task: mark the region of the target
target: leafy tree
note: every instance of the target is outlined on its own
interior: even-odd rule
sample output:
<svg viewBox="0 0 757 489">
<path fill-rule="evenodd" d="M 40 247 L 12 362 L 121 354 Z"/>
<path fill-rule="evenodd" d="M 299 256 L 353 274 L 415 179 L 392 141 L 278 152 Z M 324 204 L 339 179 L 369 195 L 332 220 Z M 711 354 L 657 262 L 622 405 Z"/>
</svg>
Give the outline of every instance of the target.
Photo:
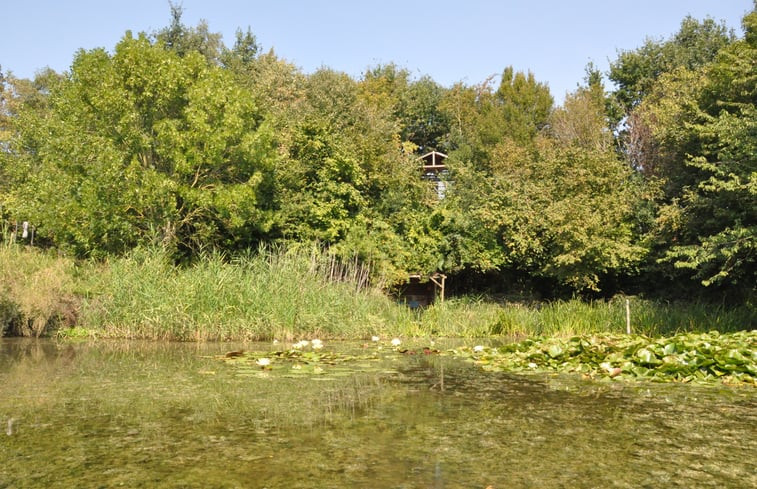
<svg viewBox="0 0 757 489">
<path fill-rule="evenodd" d="M 576 92 L 567 95 L 562 106 L 554 109 L 549 119 L 549 133 L 557 140 L 564 145 L 574 145 L 588 150 L 607 151 L 611 149 L 613 142 L 612 134 L 610 130 L 612 122 L 606 115 L 607 101 L 601 79 L 590 77 L 588 86 L 579 88 Z"/>
<path fill-rule="evenodd" d="M 162 45 L 167 49 L 175 52 L 180 56 L 184 56 L 190 53 L 200 53 L 210 62 L 214 64 L 220 64 L 225 50 L 221 34 L 210 32 L 206 21 L 201 20 L 197 27 L 187 27 L 182 23 L 183 7 L 179 4 L 169 2 L 172 20 L 169 26 L 158 31 L 153 34 L 156 43 Z M 238 33 L 238 42 L 240 37 Z"/>
<path fill-rule="evenodd" d="M 637 244 L 634 236 L 635 216 L 634 204 L 639 198 L 639 183 L 614 150 L 606 116 L 604 92 L 600 84 L 595 83 L 567 96 L 565 105 L 549 114 L 532 118 L 525 125 L 527 133 L 514 131 L 515 136 L 527 137 L 528 145 L 504 135 L 475 165 L 452 164 L 454 184 L 445 200 L 445 212 L 440 226 L 444 229 L 446 252 L 453 269 L 517 271 L 552 281 L 556 286 L 578 291 L 601 289 L 603 279 L 632 271 L 644 255 L 645 249 Z M 551 100 L 537 87 L 532 87 L 533 100 L 541 100 L 543 110 Z M 517 112 L 513 103 L 510 114 L 524 113 L 511 121 L 527 118 L 525 102 Z"/>
<path fill-rule="evenodd" d="M 12 73 L 3 74 L 0 66 L 0 141 L 7 146 L 14 134 L 13 121 L 22 109 L 37 111 L 39 116 L 43 117 L 44 112 L 48 109 L 48 97 L 51 91 L 61 80 L 62 76 L 48 68 L 38 72 L 33 80 L 16 78 Z"/>
<path fill-rule="evenodd" d="M 738 286 L 755 283 L 757 247 L 757 193 L 754 182 L 757 166 L 756 154 L 757 118 L 757 83 L 754 76 L 754 66 L 757 55 L 757 12 L 753 11 L 744 18 L 745 37 L 722 49 L 713 63 L 694 72 L 685 71 L 663 78 L 649 99 L 642 104 L 639 113 L 650 129 L 650 135 L 663 163 L 655 169 L 665 183 L 665 193 L 658 219 L 659 227 L 658 241 L 664 253 L 662 260 L 682 271 L 688 271 L 705 285 Z"/>
<path fill-rule="evenodd" d="M 636 192 L 632 175 L 612 151 L 585 148 L 578 145 L 563 145 L 550 139 L 540 138 L 533 149 L 524 149 L 511 142 L 503 142 L 494 151 L 493 170 L 489 183 L 494 189 L 485 202 L 476 206 L 485 228 L 495 229 L 509 268 L 523 269 L 535 275 L 551 279 L 576 291 L 600 289 L 602 278 L 627 272 L 635 266 L 643 255 L 644 249 L 633 242 L 633 204 Z"/>
<path fill-rule="evenodd" d="M 508 67 L 503 72 L 500 85 L 495 95 L 495 102 L 501 114 L 504 134 L 511 139 L 520 143 L 526 143 L 535 137 L 538 132 L 545 126 L 553 105 L 553 100 L 547 85 L 536 81 L 532 73 L 515 72 L 512 67 Z"/>
<path fill-rule="evenodd" d="M 540 131 L 545 127 L 552 108 L 553 100 L 546 85 L 536 81 L 532 73 L 515 72 L 511 66 L 504 70 L 500 84 L 495 92 L 492 85 L 493 77 L 474 87 L 469 87 L 459 84 L 453 87 L 445 96 L 440 104 L 450 123 L 450 140 L 455 158 L 472 165 L 482 165 L 491 158 L 491 152 L 494 147 L 506 138 L 516 141 L 523 145 L 529 145 Z"/>
<path fill-rule="evenodd" d="M 376 67 L 366 72 L 359 84 L 360 96 L 367 104 L 388 115 L 398 124 L 397 131 L 402 141 L 410 143 L 421 152 L 445 149 L 448 124 L 446 114 L 439 108 L 444 94 L 444 89 L 426 75 L 417 80 L 411 80 L 410 74 L 406 69 L 402 69 L 393 64 Z"/>
<path fill-rule="evenodd" d="M 288 118 L 281 128 L 282 149 L 285 155 L 278 167 L 280 233 L 289 241 L 317 241 L 342 257 L 351 259 L 356 256 L 375 267 L 378 275 L 399 279 L 411 272 L 436 271 L 439 266 L 435 240 L 429 236 L 433 232 L 428 226 L 428 204 L 424 199 L 427 189 L 421 180 L 416 157 L 404 152 L 393 99 L 384 76 L 369 81 L 376 84 L 376 90 L 366 91 L 365 80 L 357 83 L 345 74 L 323 69 L 307 77 L 296 112 L 283 111 L 282 117 Z"/>
<path fill-rule="evenodd" d="M 446 114 L 441 110 L 440 106 L 445 90 L 428 76 L 424 76 L 409 85 L 403 101 L 402 108 L 398 116 L 402 124 L 401 138 L 414 144 L 423 152 L 434 150 L 449 151 L 448 144 L 449 121 Z"/>
<path fill-rule="evenodd" d="M 319 241 L 327 245 L 343 239 L 352 222 L 364 206 L 364 198 L 361 191 L 364 180 L 364 175 L 348 145 L 341 141 L 338 135 L 329 130 L 329 125 L 315 121 L 307 121 L 300 126 L 290 149 L 290 156 L 286 163 L 292 168 L 282 178 L 281 210 L 283 223 L 282 230 L 285 237 L 298 241 Z"/>
<path fill-rule="evenodd" d="M 80 51 L 74 61 L 70 75 L 50 93 L 50 116 L 41 119 L 25 109 L 15 121 L 20 136 L 12 145 L 18 156 L 8 165 L 18 188 L 16 213 L 31 215 L 41 233 L 60 247 L 69 247 L 79 256 L 96 256 L 121 252 L 155 235 L 188 251 L 207 246 L 240 247 L 254 242 L 266 234 L 271 226 L 265 200 L 271 189 L 270 174 L 275 156 L 273 138 L 252 99 L 235 81 L 231 74 L 211 64 L 197 51 L 182 56 L 148 40 L 144 34 L 135 39 L 128 33 L 109 56 L 104 50 Z"/>
<path fill-rule="evenodd" d="M 617 60 L 610 64 L 609 78 L 618 86 L 615 96 L 628 113 L 648 95 L 656 80 L 663 74 L 679 68 L 694 70 L 711 62 L 720 50 L 734 40 L 734 34 L 726 28 L 725 23 L 718 23 L 710 18 L 700 21 L 688 16 L 682 22 L 679 31 L 667 41 L 657 41 L 649 39 L 638 49 L 619 52 Z"/>
<path fill-rule="evenodd" d="M 249 28 L 244 32 L 239 28 L 235 34 L 235 43 L 232 49 L 226 50 L 223 56 L 224 66 L 234 69 L 234 64 L 242 66 L 247 66 L 252 65 L 260 53 L 261 46 L 258 43 L 256 37 Z"/>
</svg>

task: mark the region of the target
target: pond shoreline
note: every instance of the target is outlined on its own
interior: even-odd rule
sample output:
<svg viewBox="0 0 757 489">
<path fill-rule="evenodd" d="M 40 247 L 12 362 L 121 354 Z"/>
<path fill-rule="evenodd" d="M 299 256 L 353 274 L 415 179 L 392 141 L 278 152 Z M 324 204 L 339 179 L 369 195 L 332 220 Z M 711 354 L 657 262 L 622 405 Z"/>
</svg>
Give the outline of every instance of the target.
<svg viewBox="0 0 757 489">
<path fill-rule="evenodd" d="M 304 251 L 269 252 L 230 261 L 218 256 L 209 256 L 189 266 L 178 266 L 159 250 L 138 250 L 130 255 L 101 262 L 77 262 L 31 249 L 0 249 L 0 335 L 38 336 L 56 334 L 135 339 L 190 341 L 281 341 L 307 337 L 366 340 L 374 336 L 481 338 L 495 336 L 552 336 L 567 337 L 583 334 L 623 333 L 630 323 L 632 332 L 649 336 L 661 336 L 684 332 L 732 332 L 757 328 L 757 310 L 751 303 L 735 304 L 696 302 L 670 302 L 634 296 L 622 296 L 594 301 L 580 299 L 537 301 L 527 297 L 460 296 L 448 298 L 421 310 L 412 310 L 388 295 L 383 288 L 333 278 L 322 270 L 328 257 Z"/>
</svg>

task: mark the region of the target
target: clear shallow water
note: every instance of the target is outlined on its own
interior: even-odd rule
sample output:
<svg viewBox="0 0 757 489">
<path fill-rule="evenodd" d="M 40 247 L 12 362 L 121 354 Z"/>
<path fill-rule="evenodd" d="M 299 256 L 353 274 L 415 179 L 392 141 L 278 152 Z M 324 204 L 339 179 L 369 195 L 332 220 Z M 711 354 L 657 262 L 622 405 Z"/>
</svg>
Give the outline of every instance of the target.
<svg viewBox="0 0 757 489">
<path fill-rule="evenodd" d="M 367 371 L 350 376 L 294 379 L 259 373 L 249 375 L 212 357 L 235 345 L 158 344 L 126 342 L 101 342 L 91 345 L 73 345 L 42 341 L 1 339 L 0 354 L 0 488 L 77 487 L 240 488 L 562 488 L 757 487 L 757 394 L 754 388 L 588 382 L 570 377 L 521 377 L 480 372 L 470 365 L 434 356 L 398 357 L 377 371 Z"/>
</svg>

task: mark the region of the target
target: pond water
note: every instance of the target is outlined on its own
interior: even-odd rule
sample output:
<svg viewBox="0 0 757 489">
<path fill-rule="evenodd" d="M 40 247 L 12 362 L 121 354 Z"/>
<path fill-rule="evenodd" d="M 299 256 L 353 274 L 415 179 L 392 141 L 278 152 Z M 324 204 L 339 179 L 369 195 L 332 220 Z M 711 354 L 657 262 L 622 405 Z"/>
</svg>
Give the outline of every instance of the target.
<svg viewBox="0 0 757 489">
<path fill-rule="evenodd" d="M 743 387 L 672 385 L 590 381 L 560 376 L 523 376 L 483 373 L 470 364 L 437 355 L 390 356 L 381 367 L 339 376 L 281 376 L 273 372 L 242 370 L 215 357 L 240 345 L 113 342 L 72 344 L 43 340 L 0 339 L 0 488 L 140 487 L 163 488 L 562 488 L 757 487 L 757 388 Z M 269 350 L 272 345 L 245 345 Z"/>
</svg>

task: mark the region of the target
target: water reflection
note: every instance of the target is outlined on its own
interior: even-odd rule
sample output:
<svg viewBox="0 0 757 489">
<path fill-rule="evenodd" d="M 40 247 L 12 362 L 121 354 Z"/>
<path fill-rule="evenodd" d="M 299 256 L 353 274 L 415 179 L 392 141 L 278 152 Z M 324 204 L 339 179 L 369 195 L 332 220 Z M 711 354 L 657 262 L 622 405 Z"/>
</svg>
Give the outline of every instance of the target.
<svg viewBox="0 0 757 489">
<path fill-rule="evenodd" d="M 270 487 L 473 488 L 498 487 L 757 487 L 757 397 L 753 388 L 739 388 L 590 382 L 570 377 L 528 377 L 482 373 L 470 365 L 431 355 L 399 357 L 386 370 L 324 380 L 242 376 L 233 368 L 211 357 L 241 345 L 99 342 L 93 345 L 2 339 L 0 343 L 0 423 L 9 427 L 0 446 L 0 487 Z"/>
</svg>

